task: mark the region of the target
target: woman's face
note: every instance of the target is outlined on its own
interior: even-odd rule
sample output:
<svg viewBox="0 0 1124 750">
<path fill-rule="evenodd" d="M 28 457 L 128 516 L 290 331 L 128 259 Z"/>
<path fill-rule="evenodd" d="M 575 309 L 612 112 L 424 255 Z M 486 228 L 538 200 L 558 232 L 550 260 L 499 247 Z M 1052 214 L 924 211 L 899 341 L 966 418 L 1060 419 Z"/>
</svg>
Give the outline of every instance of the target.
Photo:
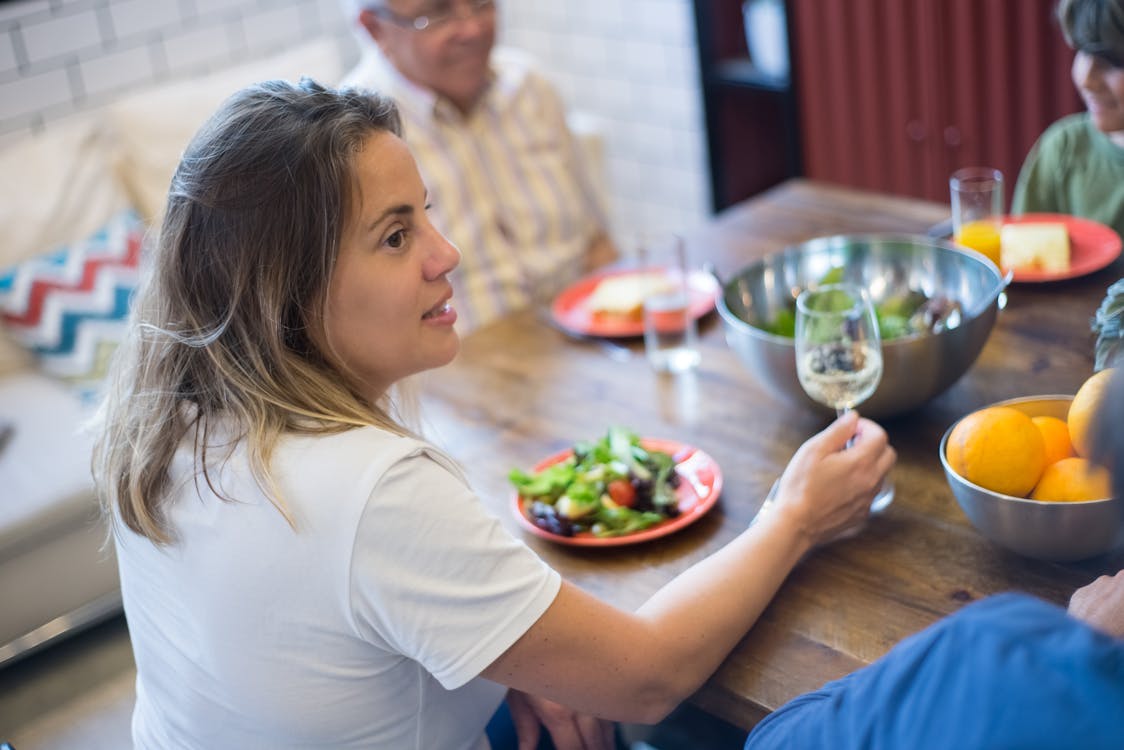
<svg viewBox="0 0 1124 750">
<path fill-rule="evenodd" d="M 414 160 L 404 142 L 389 132 L 378 132 L 369 136 L 354 158 L 358 190 L 352 216 L 343 230 L 338 260 L 329 283 L 325 317 L 325 333 L 328 343 L 353 375 L 358 377 L 372 399 L 376 399 L 397 381 L 409 375 L 449 363 L 458 351 L 459 341 L 453 326 L 458 316 L 450 304 L 452 289 L 447 276 L 459 263 L 460 253 L 430 222 L 426 212 L 426 192 Z"/>
<path fill-rule="evenodd" d="M 1078 51 L 1075 56 L 1072 68 L 1073 81 L 1084 101 L 1096 128 L 1104 133 L 1116 133 L 1124 131 L 1124 69 L 1115 67 L 1103 58 L 1084 52 Z"/>
</svg>

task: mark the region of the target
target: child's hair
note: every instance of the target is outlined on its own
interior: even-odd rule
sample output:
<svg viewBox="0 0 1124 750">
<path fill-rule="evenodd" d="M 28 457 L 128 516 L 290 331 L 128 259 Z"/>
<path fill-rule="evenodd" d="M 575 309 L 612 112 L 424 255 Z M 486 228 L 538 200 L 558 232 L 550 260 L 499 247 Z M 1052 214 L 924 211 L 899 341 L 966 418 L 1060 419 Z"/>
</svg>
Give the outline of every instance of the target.
<svg viewBox="0 0 1124 750">
<path fill-rule="evenodd" d="M 1102 58 L 1115 67 L 1124 67 L 1124 0 L 1060 0 L 1057 7 L 1056 14 L 1068 44 L 1075 50 Z"/>
<path fill-rule="evenodd" d="M 331 274 L 336 263 L 342 230 L 359 203 L 354 157 L 375 133 L 400 133 L 398 112 L 390 99 L 359 90 L 330 90 L 306 79 L 297 85 L 275 80 L 252 86 L 230 97 L 190 142 L 173 177 L 151 271 L 135 302 L 128 335 L 116 355 L 109 391 L 99 414 L 100 428 L 93 468 L 102 501 L 126 527 L 161 544 L 175 536 L 164 511 L 173 456 L 184 438 L 193 438 L 197 468 L 212 489 L 212 464 L 206 448 L 221 424 L 223 434 L 245 443 L 253 475 L 284 515 L 289 516 L 267 470 L 274 446 L 281 433 L 337 431 L 367 424 L 407 434 L 391 414 L 388 399 L 374 405 L 326 344 L 323 316 Z"/>
</svg>

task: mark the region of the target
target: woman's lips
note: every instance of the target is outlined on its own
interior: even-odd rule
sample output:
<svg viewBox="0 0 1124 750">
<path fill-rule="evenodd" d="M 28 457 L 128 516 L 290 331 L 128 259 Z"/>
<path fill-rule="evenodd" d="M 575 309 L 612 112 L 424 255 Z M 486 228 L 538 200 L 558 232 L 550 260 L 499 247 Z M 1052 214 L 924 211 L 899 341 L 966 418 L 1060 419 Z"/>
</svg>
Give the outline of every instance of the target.
<svg viewBox="0 0 1124 750">
<path fill-rule="evenodd" d="M 457 320 L 457 314 L 448 299 L 422 315 L 423 321 L 452 325 Z"/>
<path fill-rule="evenodd" d="M 448 300 L 446 300 L 423 314 L 423 319 L 426 319 L 436 317 L 446 312 L 450 309 L 450 304 Z"/>
</svg>

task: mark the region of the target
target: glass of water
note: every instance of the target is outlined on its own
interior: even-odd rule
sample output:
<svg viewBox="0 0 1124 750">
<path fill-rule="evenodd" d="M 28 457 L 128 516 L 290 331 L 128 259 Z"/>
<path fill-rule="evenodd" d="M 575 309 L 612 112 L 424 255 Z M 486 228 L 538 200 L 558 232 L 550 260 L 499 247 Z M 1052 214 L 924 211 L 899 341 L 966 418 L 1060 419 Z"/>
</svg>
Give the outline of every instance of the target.
<svg viewBox="0 0 1124 750">
<path fill-rule="evenodd" d="M 873 304 L 863 287 L 842 282 L 805 290 L 798 296 L 795 329 L 795 345 L 797 374 L 802 387 L 813 400 L 836 410 L 837 415 L 854 408 L 873 395 L 881 379 L 883 370 L 881 341 Z M 880 511 L 893 500 L 893 486 L 887 481 L 872 504 L 872 511 Z"/>
<path fill-rule="evenodd" d="M 691 283 L 685 243 L 677 234 L 641 238 L 638 243 L 639 270 L 638 275 L 641 292 L 645 349 L 648 359 L 655 370 L 674 373 L 687 371 L 698 365 L 700 358 L 697 340 L 697 325 L 691 307 Z"/>
</svg>

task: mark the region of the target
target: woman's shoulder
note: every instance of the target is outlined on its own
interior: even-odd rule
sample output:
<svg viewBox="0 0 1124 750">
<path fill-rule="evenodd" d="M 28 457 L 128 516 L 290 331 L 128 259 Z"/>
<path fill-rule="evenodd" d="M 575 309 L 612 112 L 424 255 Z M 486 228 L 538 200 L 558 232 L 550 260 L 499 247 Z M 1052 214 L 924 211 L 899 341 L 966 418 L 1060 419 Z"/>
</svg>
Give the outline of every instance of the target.
<svg viewBox="0 0 1124 750">
<path fill-rule="evenodd" d="M 334 432 L 288 435 L 279 447 L 287 462 L 317 466 L 339 478 L 348 477 L 349 482 L 366 477 L 366 482 L 376 482 L 393 466 L 407 459 L 417 457 L 429 460 L 421 462 L 454 474 L 459 480 L 463 475 L 455 461 L 433 444 L 422 438 L 374 426 L 363 426 Z"/>
<path fill-rule="evenodd" d="M 279 441 L 278 450 L 287 453 L 297 453 L 307 456 L 317 456 L 327 459 L 327 463 L 335 465 L 346 463 L 355 457 L 361 464 L 374 457 L 401 458 L 422 449 L 426 444 L 421 439 L 376 426 L 358 426 L 345 429 L 286 433 Z"/>
</svg>

